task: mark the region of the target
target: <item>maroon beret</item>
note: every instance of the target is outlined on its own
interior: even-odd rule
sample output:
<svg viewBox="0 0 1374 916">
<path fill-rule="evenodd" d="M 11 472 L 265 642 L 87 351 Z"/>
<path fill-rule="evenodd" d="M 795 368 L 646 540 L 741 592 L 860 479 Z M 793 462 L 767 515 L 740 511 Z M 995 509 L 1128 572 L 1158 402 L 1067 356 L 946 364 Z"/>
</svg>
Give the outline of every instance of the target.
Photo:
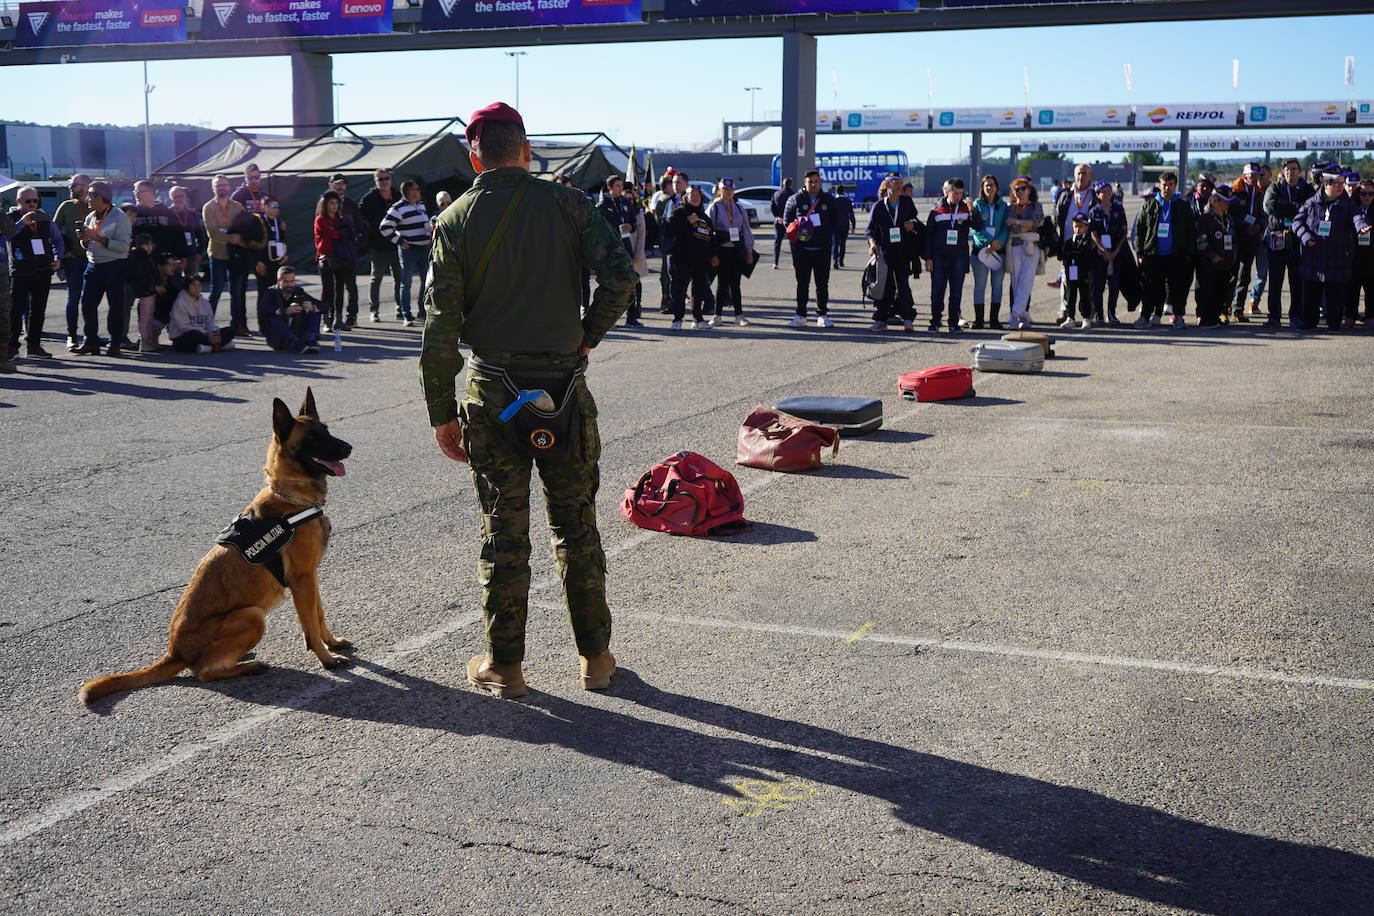
<svg viewBox="0 0 1374 916">
<path fill-rule="evenodd" d="M 510 106 L 502 102 L 495 102 L 474 112 L 469 121 L 465 133 L 466 139 L 470 145 L 479 143 L 483 123 L 487 121 L 504 121 L 518 123 L 523 131 L 524 127 L 523 120 L 518 112 Z"/>
</svg>

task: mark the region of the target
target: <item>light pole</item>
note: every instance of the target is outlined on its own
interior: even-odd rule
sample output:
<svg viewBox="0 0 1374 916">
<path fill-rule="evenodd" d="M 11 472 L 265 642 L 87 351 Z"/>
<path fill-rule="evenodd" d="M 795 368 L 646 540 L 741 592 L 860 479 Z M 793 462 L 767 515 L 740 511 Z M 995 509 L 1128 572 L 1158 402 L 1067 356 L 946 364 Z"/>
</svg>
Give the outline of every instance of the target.
<svg viewBox="0 0 1374 916">
<path fill-rule="evenodd" d="M 150 114 L 150 96 L 156 87 L 148 83 L 148 71 L 147 62 L 143 61 L 144 92 L 145 98 L 145 123 L 144 127 L 145 177 L 150 178 L 152 173 Z"/>
<path fill-rule="evenodd" d="M 528 54 L 524 51 L 520 51 L 510 52 L 503 52 L 506 56 L 514 58 L 515 64 L 515 108 L 518 110 L 520 106 L 520 58 Z"/>
<path fill-rule="evenodd" d="M 340 82 L 331 81 L 334 96 L 333 103 L 333 120 L 336 125 L 342 123 L 340 103 L 340 89 L 346 85 Z"/>
<path fill-rule="evenodd" d="M 866 133 L 866 151 L 871 151 L 871 130 Z M 863 104 L 861 108 L 868 109 L 872 109 L 877 107 L 876 104 Z"/>
<path fill-rule="evenodd" d="M 762 87 L 752 86 L 744 87 L 744 91 L 749 92 L 750 102 L 750 120 L 752 123 L 755 119 L 755 106 L 756 92 L 761 91 Z M 751 136 L 750 143 L 750 153 L 752 154 L 754 150 L 753 140 Z M 751 130 L 754 128 L 751 123 Z"/>
</svg>

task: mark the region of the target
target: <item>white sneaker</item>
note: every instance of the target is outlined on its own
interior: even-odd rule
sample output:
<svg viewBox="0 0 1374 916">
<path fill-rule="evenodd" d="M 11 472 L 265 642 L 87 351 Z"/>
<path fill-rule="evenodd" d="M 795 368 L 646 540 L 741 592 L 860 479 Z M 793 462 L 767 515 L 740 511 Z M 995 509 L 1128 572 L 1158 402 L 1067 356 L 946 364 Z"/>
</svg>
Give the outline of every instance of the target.
<svg viewBox="0 0 1374 916">
<path fill-rule="evenodd" d="M 800 316 L 796 316 L 789 320 L 787 326 L 797 328 L 805 327 L 806 321 L 804 317 Z"/>
<path fill-rule="evenodd" d="M 822 315 L 817 320 L 817 326 L 821 328 L 830 328 L 834 327 L 834 321 L 827 315 Z"/>
<path fill-rule="evenodd" d="M 678 331 L 682 329 L 682 321 L 674 321 L 670 323 L 670 330 Z"/>
<path fill-rule="evenodd" d="M 700 321 L 694 322 L 694 329 L 699 330 L 707 330 L 712 329 L 713 325 L 711 321 Z"/>
<path fill-rule="evenodd" d="M 1066 317 L 1058 326 L 1062 329 L 1069 329 L 1077 327 L 1077 322 L 1072 318 Z"/>
<path fill-rule="evenodd" d="M 741 316 L 736 319 L 736 323 L 741 326 L 747 326 L 752 323 L 747 319 Z"/>
<path fill-rule="evenodd" d="M 964 318 L 959 321 L 959 326 L 965 329 L 970 329 L 973 324 L 973 320 L 966 318 Z"/>
<path fill-rule="evenodd" d="M 1092 320 L 1088 319 L 1083 319 L 1079 325 L 1080 329 L 1085 330 L 1090 329 L 1094 326 Z"/>
<path fill-rule="evenodd" d="M 219 349 L 223 351 L 235 350 L 235 344 L 232 340 L 222 343 Z"/>
<path fill-rule="evenodd" d="M 1181 316 L 1175 316 L 1172 323 L 1174 328 L 1179 329 L 1184 329 L 1186 325 L 1184 317 L 1180 315 Z"/>
<path fill-rule="evenodd" d="M 405 318 L 403 322 L 404 327 L 413 327 L 415 323 L 413 319 L 409 318 Z"/>
<path fill-rule="evenodd" d="M 723 315 L 717 317 L 712 320 L 713 327 L 734 323 L 734 319 L 727 315 Z"/>
<path fill-rule="evenodd" d="M 209 345 L 206 344 L 196 345 L 195 353 L 200 354 L 207 354 L 212 352 L 213 348 Z"/>
<path fill-rule="evenodd" d="M 1163 315 L 1167 317 L 1173 316 L 1172 306 L 1166 305 L 1163 310 Z"/>
</svg>

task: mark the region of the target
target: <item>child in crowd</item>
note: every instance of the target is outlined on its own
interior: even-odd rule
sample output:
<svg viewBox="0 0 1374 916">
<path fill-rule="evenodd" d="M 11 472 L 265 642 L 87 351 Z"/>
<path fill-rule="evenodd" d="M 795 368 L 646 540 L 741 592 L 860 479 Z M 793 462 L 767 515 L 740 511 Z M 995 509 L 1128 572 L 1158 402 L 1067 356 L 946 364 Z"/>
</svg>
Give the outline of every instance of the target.
<svg viewBox="0 0 1374 916">
<path fill-rule="evenodd" d="M 155 299 L 159 278 L 154 256 L 155 244 L 152 236 L 146 233 L 139 233 L 133 237 L 129 254 L 126 280 L 129 290 L 130 308 L 137 301 L 137 313 L 140 336 L 138 351 L 142 353 L 156 352 L 156 334 L 152 325 Z"/>
<path fill-rule="evenodd" d="M 1089 233 L 1089 217 L 1083 213 L 1076 213 L 1072 219 L 1072 236 L 1064 243 L 1063 260 L 1067 289 L 1065 318 L 1059 327 L 1067 329 L 1075 326 L 1074 312 L 1076 305 L 1081 318 L 1081 329 L 1092 328 L 1093 300 L 1093 281 L 1096 258 L 1094 241 Z"/>
<path fill-rule="evenodd" d="M 198 277 L 190 277 L 173 305 L 169 327 L 173 348 L 176 352 L 201 354 L 234 349 L 232 329 L 222 330 L 216 325 L 210 303 L 202 294 L 202 280 Z"/>
</svg>

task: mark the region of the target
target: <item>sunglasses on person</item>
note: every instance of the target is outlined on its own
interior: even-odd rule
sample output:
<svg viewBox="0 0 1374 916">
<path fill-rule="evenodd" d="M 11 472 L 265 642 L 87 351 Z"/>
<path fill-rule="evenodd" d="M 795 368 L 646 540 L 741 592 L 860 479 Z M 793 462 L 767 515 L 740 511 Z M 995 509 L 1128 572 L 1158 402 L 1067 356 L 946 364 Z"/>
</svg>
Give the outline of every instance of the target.
<svg viewBox="0 0 1374 916">
<path fill-rule="evenodd" d="M 385 176 L 379 176 L 377 179 L 378 182 L 389 182 L 392 180 L 390 174 Z"/>
<path fill-rule="evenodd" d="M 27 197 L 18 199 L 18 204 L 36 204 L 39 202 L 39 198 L 35 197 Z"/>
</svg>

